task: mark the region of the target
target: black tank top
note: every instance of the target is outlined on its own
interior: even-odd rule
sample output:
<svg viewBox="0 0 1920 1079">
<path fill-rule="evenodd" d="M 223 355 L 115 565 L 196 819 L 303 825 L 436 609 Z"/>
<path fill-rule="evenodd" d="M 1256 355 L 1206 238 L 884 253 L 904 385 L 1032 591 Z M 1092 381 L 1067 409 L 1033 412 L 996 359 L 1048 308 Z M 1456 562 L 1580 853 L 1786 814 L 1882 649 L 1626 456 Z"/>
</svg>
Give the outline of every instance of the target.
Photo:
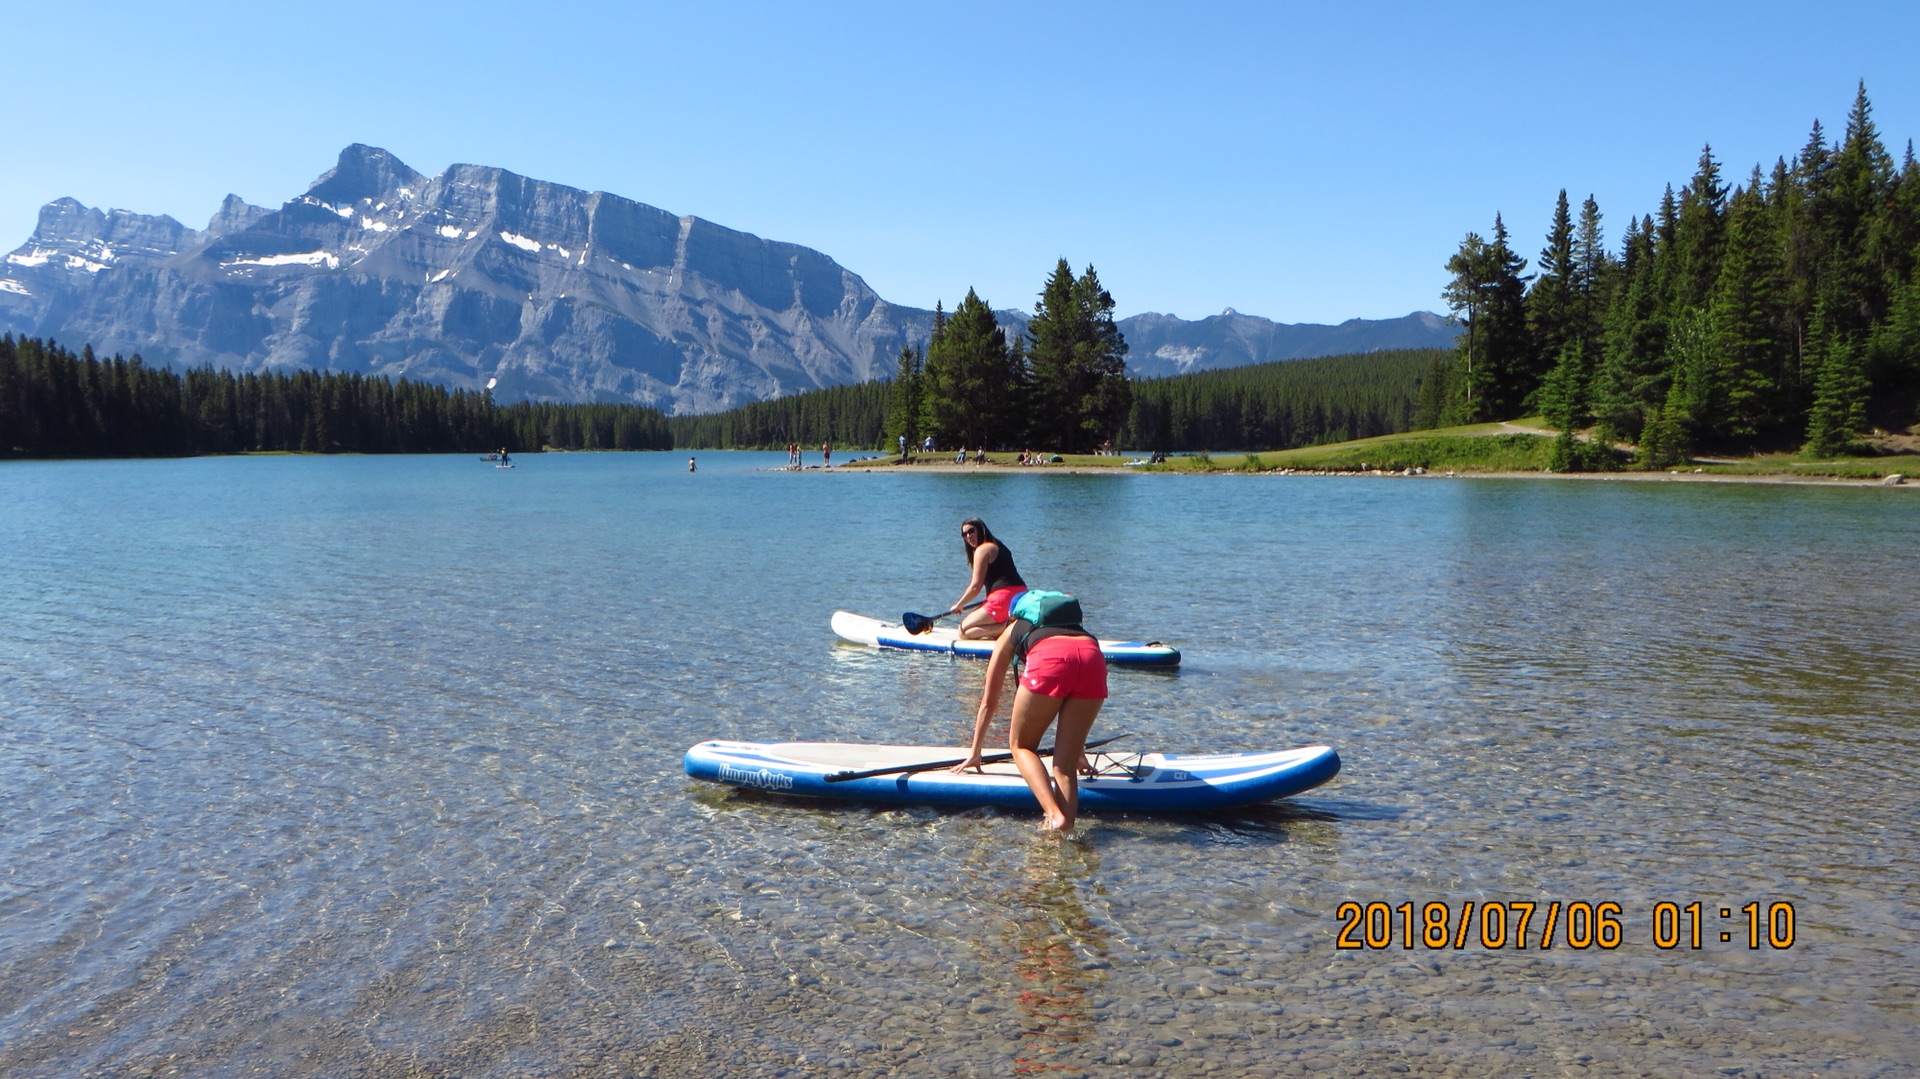
<svg viewBox="0 0 1920 1079">
<path fill-rule="evenodd" d="M 1004 542 L 995 541 L 999 547 L 998 556 L 988 565 L 985 589 L 988 594 L 1003 588 L 1015 587 L 1024 589 L 1028 586 L 1017 570 L 1010 550 Z"/>
</svg>

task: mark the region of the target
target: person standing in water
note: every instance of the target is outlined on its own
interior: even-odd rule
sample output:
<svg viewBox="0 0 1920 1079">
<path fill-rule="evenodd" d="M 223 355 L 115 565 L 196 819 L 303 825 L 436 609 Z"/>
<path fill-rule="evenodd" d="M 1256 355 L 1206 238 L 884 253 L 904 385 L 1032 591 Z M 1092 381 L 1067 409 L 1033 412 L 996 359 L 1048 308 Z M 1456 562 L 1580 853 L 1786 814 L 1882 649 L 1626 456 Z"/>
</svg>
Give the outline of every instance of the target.
<svg viewBox="0 0 1920 1079">
<path fill-rule="evenodd" d="M 688 462 L 688 469 L 690 473 L 696 472 L 696 461 L 694 456 L 690 455 Z"/>
<path fill-rule="evenodd" d="M 1038 628 L 1019 616 L 1021 604 L 1016 601 L 1013 619 L 996 642 L 988 664 L 967 760 L 951 768 L 951 772 L 981 771 L 983 742 L 998 704 L 1009 664 L 1019 663 L 1020 669 L 1009 725 L 1009 745 L 1014 762 L 1043 811 L 1043 830 L 1066 831 L 1077 821 L 1078 770 L 1084 766 L 1084 747 L 1094 722 L 1108 694 L 1105 660 L 1094 637 L 1079 625 Z M 1057 718 L 1058 722 L 1051 767 L 1041 761 L 1038 751 L 1040 740 Z"/>
<path fill-rule="evenodd" d="M 963 548 L 971 573 L 968 585 L 952 608 L 961 609 L 976 595 L 984 595 L 985 601 L 981 607 L 967 614 L 958 625 L 960 638 L 984 640 L 997 638 L 1005 628 L 1013 600 L 1028 587 L 1014 563 L 1012 552 L 993 536 L 981 518 L 968 518 L 961 525 Z"/>
</svg>

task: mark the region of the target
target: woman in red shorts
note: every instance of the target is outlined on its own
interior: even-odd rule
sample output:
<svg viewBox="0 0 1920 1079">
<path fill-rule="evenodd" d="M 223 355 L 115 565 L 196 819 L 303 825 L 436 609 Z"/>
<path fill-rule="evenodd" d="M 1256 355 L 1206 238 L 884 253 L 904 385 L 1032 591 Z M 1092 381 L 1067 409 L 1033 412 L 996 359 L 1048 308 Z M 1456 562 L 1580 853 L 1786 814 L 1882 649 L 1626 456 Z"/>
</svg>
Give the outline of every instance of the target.
<svg viewBox="0 0 1920 1079">
<path fill-rule="evenodd" d="M 953 772 L 980 771 L 983 740 L 997 707 L 1008 666 L 1024 646 L 1024 668 L 1019 675 L 1009 728 L 1009 745 L 1016 765 L 1039 803 L 1044 815 L 1043 830 L 1071 829 L 1077 816 L 1077 776 L 1088 735 L 1107 695 L 1106 663 L 1094 637 L 1078 626 L 1035 629 L 1024 620 L 1014 619 L 997 641 L 988 664 L 968 760 L 952 768 Z M 1058 725 L 1050 770 L 1037 753 L 1040 741 L 1057 717 Z"/>
<path fill-rule="evenodd" d="M 960 524 L 964 552 L 971 569 L 970 581 L 953 609 L 958 610 L 977 594 L 985 594 L 984 605 L 964 617 L 958 627 L 959 636 L 966 639 L 994 639 L 1001 634 L 1009 620 L 1011 603 L 1028 588 L 1015 566 L 1012 552 L 995 538 L 983 521 L 977 518 L 969 518 Z"/>
</svg>

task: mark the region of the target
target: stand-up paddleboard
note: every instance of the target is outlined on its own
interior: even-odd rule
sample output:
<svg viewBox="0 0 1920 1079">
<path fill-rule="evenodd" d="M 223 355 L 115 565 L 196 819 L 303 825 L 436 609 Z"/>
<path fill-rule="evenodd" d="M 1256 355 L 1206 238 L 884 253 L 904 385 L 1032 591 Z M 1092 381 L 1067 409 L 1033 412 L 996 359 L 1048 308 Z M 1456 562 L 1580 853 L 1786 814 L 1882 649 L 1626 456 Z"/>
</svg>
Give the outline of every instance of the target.
<svg viewBox="0 0 1920 1079">
<path fill-rule="evenodd" d="M 830 624 L 837 635 L 849 641 L 886 648 L 943 653 L 983 659 L 989 657 L 996 641 L 961 639 L 956 629 L 939 625 L 922 634 L 911 634 L 902 626 L 846 611 L 835 611 Z M 1142 642 L 1099 639 L 1097 643 L 1110 666 L 1170 667 L 1180 665 L 1181 655 L 1178 649 L 1157 641 Z"/>
<path fill-rule="evenodd" d="M 1038 804 L 1011 760 L 985 764 L 981 773 L 956 774 L 944 769 L 858 776 L 867 772 L 966 759 L 966 748 L 803 742 L 776 743 L 709 741 L 690 747 L 684 758 L 685 773 L 694 778 L 780 794 L 883 802 L 1035 809 Z M 1081 809 L 1177 813 L 1243 807 L 1297 794 L 1328 782 L 1340 769 L 1340 758 L 1330 746 L 1310 746 L 1287 750 L 1213 755 L 1088 752 L 1097 775 L 1080 777 L 1078 788 Z"/>
</svg>

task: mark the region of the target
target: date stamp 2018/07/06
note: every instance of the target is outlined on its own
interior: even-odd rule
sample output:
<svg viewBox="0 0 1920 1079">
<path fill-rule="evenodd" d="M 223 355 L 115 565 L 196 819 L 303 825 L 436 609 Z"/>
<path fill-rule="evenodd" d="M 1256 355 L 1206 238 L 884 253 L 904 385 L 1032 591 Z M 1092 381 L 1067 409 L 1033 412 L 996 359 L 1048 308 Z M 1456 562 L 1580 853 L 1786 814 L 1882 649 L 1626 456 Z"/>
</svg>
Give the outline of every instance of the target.
<svg viewBox="0 0 1920 1079">
<path fill-rule="evenodd" d="M 1343 902 L 1335 911 L 1342 924 L 1335 943 L 1338 949 L 1462 949 L 1476 946 L 1490 950 L 1618 948 L 1630 942 L 1630 928 L 1623 904 L 1611 901 L 1434 901 L 1418 902 Z M 1795 911 L 1791 902 L 1749 902 L 1739 907 L 1717 906 L 1696 900 L 1686 903 L 1656 902 L 1636 921 L 1647 927 L 1647 941 L 1660 949 L 1700 949 L 1715 943 L 1786 949 L 1794 945 Z"/>
</svg>

